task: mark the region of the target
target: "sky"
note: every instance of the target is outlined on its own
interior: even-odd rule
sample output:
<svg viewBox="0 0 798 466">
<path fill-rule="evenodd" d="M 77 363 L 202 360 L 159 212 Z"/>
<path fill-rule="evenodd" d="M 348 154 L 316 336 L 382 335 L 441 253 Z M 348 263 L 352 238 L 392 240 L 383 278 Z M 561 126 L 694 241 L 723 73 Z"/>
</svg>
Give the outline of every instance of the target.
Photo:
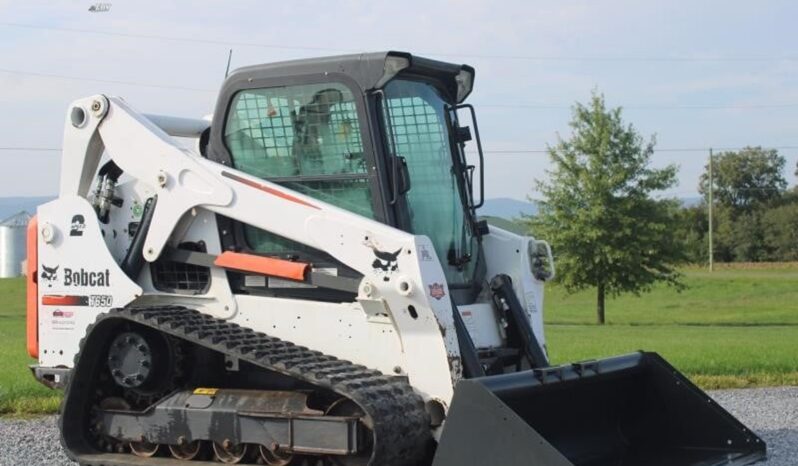
<svg viewBox="0 0 798 466">
<path fill-rule="evenodd" d="M 788 161 L 784 176 L 794 186 L 798 149 L 798 43 L 795 39 L 798 2 L 790 1 L 550 1 L 510 0 L 501 2 L 436 0 L 370 1 L 338 0 L 285 2 L 238 0 L 147 1 L 114 0 L 108 13 L 89 13 L 93 1 L 0 0 L 0 149 L 4 169 L 0 170 L 0 196 L 40 196 L 57 194 L 60 160 L 58 150 L 6 150 L 10 148 L 59 149 L 65 116 L 70 101 L 98 93 L 120 96 L 142 112 L 197 118 L 211 113 L 224 75 L 229 49 L 233 48 L 232 67 L 297 58 L 393 49 L 476 67 L 475 89 L 468 101 L 476 106 L 485 155 L 486 197 L 533 198 L 535 179 L 544 179 L 550 166 L 545 147 L 568 135 L 572 104 L 586 101 L 595 89 L 604 94 L 608 105 L 624 107 L 623 117 L 646 137 L 656 134 L 657 146 L 653 166 L 679 165 L 679 184 L 659 196 L 696 197 L 698 179 L 707 160 L 709 146 L 720 149 L 756 145 L 778 148 Z"/>
</svg>

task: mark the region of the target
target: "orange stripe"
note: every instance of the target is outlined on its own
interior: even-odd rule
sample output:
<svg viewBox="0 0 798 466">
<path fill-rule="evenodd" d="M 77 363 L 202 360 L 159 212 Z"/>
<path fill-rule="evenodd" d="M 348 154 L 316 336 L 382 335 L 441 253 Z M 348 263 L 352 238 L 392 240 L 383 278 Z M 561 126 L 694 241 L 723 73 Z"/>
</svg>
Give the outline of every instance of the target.
<svg viewBox="0 0 798 466">
<path fill-rule="evenodd" d="M 247 179 L 231 173 L 223 171 L 221 175 L 251 187 L 292 202 L 312 208 L 321 210 L 320 208 L 303 200 L 291 195 L 264 185 L 252 180 Z"/>
<path fill-rule="evenodd" d="M 39 347 L 38 336 L 38 286 L 37 279 L 38 257 L 37 245 L 38 233 L 38 224 L 37 217 L 33 216 L 30 221 L 27 228 L 27 256 L 26 279 L 27 283 L 26 296 L 26 326 L 27 348 L 28 354 L 34 358 L 38 358 Z"/>
<path fill-rule="evenodd" d="M 67 306 L 75 306 L 80 305 L 81 300 L 79 296 L 69 295 L 43 295 L 42 298 L 42 305 Z"/>
<path fill-rule="evenodd" d="M 214 265 L 225 268 L 248 272 L 300 281 L 304 281 L 309 264 L 247 254 L 231 252 L 224 252 L 215 259 Z"/>
</svg>

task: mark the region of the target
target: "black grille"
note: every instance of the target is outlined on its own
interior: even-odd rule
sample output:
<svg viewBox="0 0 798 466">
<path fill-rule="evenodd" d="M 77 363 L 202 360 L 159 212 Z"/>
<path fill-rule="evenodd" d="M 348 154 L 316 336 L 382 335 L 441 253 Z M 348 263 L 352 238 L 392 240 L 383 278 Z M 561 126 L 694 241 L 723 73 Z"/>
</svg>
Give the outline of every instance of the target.
<svg viewBox="0 0 798 466">
<path fill-rule="evenodd" d="M 160 259 L 151 264 L 151 272 L 154 286 L 157 290 L 171 293 L 195 295 L 204 294 L 210 286 L 210 269 L 206 267 L 172 261 L 167 259 Z M 178 248 L 197 252 L 206 252 L 205 244 L 201 242 L 188 242 L 179 244 Z"/>
</svg>

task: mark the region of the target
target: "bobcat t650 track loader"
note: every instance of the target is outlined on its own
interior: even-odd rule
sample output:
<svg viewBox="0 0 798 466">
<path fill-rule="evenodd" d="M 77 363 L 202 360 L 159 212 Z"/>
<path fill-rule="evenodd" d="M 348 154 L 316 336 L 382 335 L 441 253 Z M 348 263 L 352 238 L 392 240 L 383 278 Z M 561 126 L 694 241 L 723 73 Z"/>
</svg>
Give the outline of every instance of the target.
<svg viewBox="0 0 798 466">
<path fill-rule="evenodd" d="M 543 332 L 543 285 L 555 273 L 550 249 L 544 241 L 490 227 L 476 215 L 483 193 L 482 162 L 477 169 L 467 159 L 483 157 L 473 107 L 463 103 L 473 87 L 473 68 L 392 52 L 285 62 L 240 69 L 225 79 L 212 120 L 192 120 L 138 113 L 120 98 L 98 95 L 73 102 L 66 115 L 59 199 L 40 206 L 29 228 L 28 349 L 39 361 L 32 371 L 45 385 L 66 387 L 60 422 L 63 445 L 70 457 L 85 465 L 148 465 L 214 462 L 278 465 L 410 465 L 677 466 L 746 465 L 765 457 L 765 444 L 653 352 L 550 367 Z"/>
</svg>

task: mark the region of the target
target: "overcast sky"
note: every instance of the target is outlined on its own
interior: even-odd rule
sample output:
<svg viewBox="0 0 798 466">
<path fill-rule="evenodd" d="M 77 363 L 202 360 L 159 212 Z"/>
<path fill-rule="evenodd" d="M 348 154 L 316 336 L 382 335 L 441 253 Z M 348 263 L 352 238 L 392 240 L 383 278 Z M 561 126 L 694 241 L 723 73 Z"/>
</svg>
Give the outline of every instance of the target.
<svg viewBox="0 0 798 466">
<path fill-rule="evenodd" d="M 604 93 L 610 105 L 625 107 L 624 116 L 645 135 L 656 134 L 660 150 L 753 145 L 792 147 L 779 150 L 789 160 L 785 174 L 792 185 L 798 153 L 798 3 L 789 1 L 667 1 L 657 2 L 621 1 L 439 1 L 430 0 L 376 1 L 169 1 L 114 0 L 108 13 L 88 13 L 91 1 L 0 0 L 0 147 L 60 148 L 64 117 L 69 101 L 98 92 L 122 96 L 140 111 L 194 117 L 210 114 L 223 76 L 229 47 L 234 49 L 233 67 L 293 58 L 388 49 L 401 50 L 440 59 L 471 64 L 477 68 L 476 88 L 470 99 L 477 109 L 486 156 L 488 197 L 524 198 L 532 193 L 533 179 L 545 177 L 549 156 L 538 152 L 502 153 L 542 149 L 556 141 L 557 133 L 567 136 L 571 104 L 588 99 L 592 88 Z M 58 191 L 59 152 L 0 150 L 4 163 L 0 176 L 0 196 L 51 195 Z M 707 152 L 665 151 L 656 153 L 654 165 L 679 164 L 681 185 L 664 194 L 685 197 L 695 196 L 697 181 L 707 157 Z"/>
</svg>

